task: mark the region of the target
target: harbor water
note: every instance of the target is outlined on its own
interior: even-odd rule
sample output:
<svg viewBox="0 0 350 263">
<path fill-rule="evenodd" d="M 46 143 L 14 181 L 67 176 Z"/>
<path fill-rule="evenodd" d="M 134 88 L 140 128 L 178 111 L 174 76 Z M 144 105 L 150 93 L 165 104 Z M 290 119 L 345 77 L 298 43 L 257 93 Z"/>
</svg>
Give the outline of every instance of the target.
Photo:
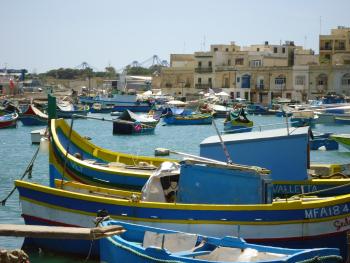
<svg viewBox="0 0 350 263">
<path fill-rule="evenodd" d="M 81 135 L 90 137 L 93 143 L 107 149 L 138 155 L 146 155 L 153 156 L 155 148 L 159 147 L 199 155 L 199 145 L 202 140 L 208 137 L 216 134 L 214 127 L 210 125 L 184 126 L 167 126 L 160 122 L 153 135 L 138 135 L 130 136 L 112 135 L 112 123 L 104 121 L 79 119 L 74 121 L 73 129 L 80 133 Z M 41 127 L 33 127 L 23 126 L 19 121 L 17 128 L 0 130 L 0 197 L 2 201 L 14 186 L 13 181 L 21 177 L 29 163 L 38 146 L 31 144 L 30 132 Z M 17 191 L 7 200 L 5 207 L 1 205 L 0 212 L 0 224 L 24 224 L 21 215 L 21 209 Z M 350 151 L 344 148 L 340 145 L 338 151 L 311 151 L 311 161 L 319 163 L 340 163 L 342 164 L 350 162 Z M 37 157 L 33 167 L 32 178 L 25 179 L 47 185 L 49 184 L 48 165 L 48 157 L 47 153 L 40 152 Z M 77 260 L 69 257 L 54 255 L 46 252 L 31 254 L 31 262 L 77 262 Z M 261 126 L 254 129 L 267 129 L 266 124 L 277 123 L 284 123 L 285 119 L 272 116 L 249 116 L 254 122 L 255 126 Z M 320 132 L 349 133 L 350 129 L 347 125 L 317 125 L 313 130 Z M 11 249 L 20 248 L 23 242 L 23 238 L 0 237 L 0 248 Z M 223 130 L 223 119 L 217 119 L 215 120 L 219 130 Z M 104 115 L 92 114 L 96 117 L 100 116 L 106 118 L 112 118 L 108 115 Z M 267 128 L 285 127 L 285 124 L 281 124 Z M 177 158 L 182 157 L 171 156 Z"/>
</svg>

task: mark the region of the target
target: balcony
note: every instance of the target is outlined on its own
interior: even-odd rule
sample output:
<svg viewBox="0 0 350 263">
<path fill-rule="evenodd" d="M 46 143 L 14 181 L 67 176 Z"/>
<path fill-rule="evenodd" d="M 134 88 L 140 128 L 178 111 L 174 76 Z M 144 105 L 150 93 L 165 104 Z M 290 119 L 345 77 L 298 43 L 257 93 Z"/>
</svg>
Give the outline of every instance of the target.
<svg viewBox="0 0 350 263">
<path fill-rule="evenodd" d="M 326 51 L 324 50 L 328 51 L 326 50 L 332 50 L 332 47 L 330 46 L 324 46 L 319 48 L 321 49 L 319 50 Z"/>
<path fill-rule="evenodd" d="M 212 84 L 195 84 L 195 88 L 198 89 L 207 89 L 212 88 Z"/>
<path fill-rule="evenodd" d="M 264 84 L 257 84 L 256 86 L 255 84 L 255 89 L 258 90 L 264 90 Z"/>
<path fill-rule="evenodd" d="M 339 51 L 344 51 L 345 49 L 345 47 L 343 46 L 338 46 L 340 47 L 335 47 L 334 50 Z"/>
<path fill-rule="evenodd" d="M 197 67 L 196 69 L 195 67 L 195 72 L 198 73 L 211 73 L 213 72 L 213 68 L 211 67 Z"/>
</svg>

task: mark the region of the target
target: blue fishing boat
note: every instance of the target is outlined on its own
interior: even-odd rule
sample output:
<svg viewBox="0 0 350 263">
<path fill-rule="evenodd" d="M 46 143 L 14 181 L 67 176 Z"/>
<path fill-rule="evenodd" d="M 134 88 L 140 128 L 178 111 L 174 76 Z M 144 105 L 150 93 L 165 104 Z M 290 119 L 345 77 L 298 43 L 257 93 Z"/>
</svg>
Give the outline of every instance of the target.
<svg viewBox="0 0 350 263">
<path fill-rule="evenodd" d="M 153 116 L 147 115 L 138 115 L 128 110 L 125 110 L 119 117 L 113 121 L 113 134 L 153 134 L 158 123 L 159 123 L 159 119 L 154 119 Z"/>
<path fill-rule="evenodd" d="M 37 108 L 34 105 L 30 104 L 25 112 L 21 113 L 19 117 L 19 119 L 25 127 L 26 126 L 45 125 L 47 125 L 48 121 L 48 116 Z"/>
<path fill-rule="evenodd" d="M 95 103 L 101 104 L 102 107 L 109 106 L 113 106 L 112 111 L 121 111 L 130 110 L 134 112 L 148 112 L 151 108 L 154 102 L 148 101 L 144 101 L 138 98 L 137 94 L 133 93 L 134 94 L 124 94 L 120 93 L 118 94 L 114 94 L 107 96 L 84 97 L 82 96 L 79 98 L 81 103 L 90 105 L 91 107 Z"/>
<path fill-rule="evenodd" d="M 227 117 L 224 122 L 224 132 L 227 133 L 235 133 L 248 132 L 252 131 L 253 126 L 253 122 L 248 119 L 243 108 L 241 108 L 237 111 L 231 111 L 229 115 Z"/>
<path fill-rule="evenodd" d="M 90 112 L 93 113 L 110 113 L 114 111 L 114 106 L 112 105 L 103 105 L 100 103 L 94 103 L 90 108 Z"/>
<path fill-rule="evenodd" d="M 164 110 L 163 111 L 163 120 L 166 124 L 171 125 L 200 125 L 211 124 L 212 122 L 213 116 L 210 114 L 200 113 L 196 113 L 186 109 L 182 108 L 168 108 Z"/>
<path fill-rule="evenodd" d="M 58 104 L 57 105 L 57 117 L 60 118 L 72 118 L 72 116 L 73 114 L 82 116 L 86 116 L 89 111 L 89 106 L 85 105 L 83 105 L 77 106 L 71 103 L 66 102 L 62 102 Z"/>
<path fill-rule="evenodd" d="M 126 231 L 120 235 L 111 236 L 100 240 L 100 261 L 108 263 L 121 262 L 189 262 L 193 263 L 230 262 L 236 262 L 293 263 L 305 261 L 311 261 L 316 259 L 324 263 L 331 263 L 342 262 L 342 258 L 339 254 L 339 249 L 331 248 L 297 249 L 290 249 L 277 247 L 265 246 L 249 243 L 241 238 L 229 236 L 221 238 L 204 236 L 196 234 L 187 233 L 127 223 L 118 221 L 109 220 L 101 223 L 102 226 L 122 226 Z"/>
<path fill-rule="evenodd" d="M 310 150 L 318 150 L 323 148 L 328 151 L 331 150 L 338 150 L 339 146 L 338 142 L 331 138 L 330 139 L 330 135 L 332 135 L 332 133 L 317 133 L 313 132 L 311 136 L 310 141 Z"/>
<path fill-rule="evenodd" d="M 187 160 L 179 166 L 175 163 L 165 163 L 150 177 L 141 194 L 63 181 L 60 179 L 55 181 L 55 188 L 24 181 L 16 181 L 15 184 L 19 192 L 23 218 L 27 224 L 93 227 L 95 217 L 105 211 L 112 219 L 145 225 L 208 236 L 222 237 L 227 235 L 243 237 L 248 242 L 294 248 L 336 247 L 340 249 L 343 257 L 347 257 L 347 233 L 350 229 L 348 222 L 350 214 L 350 194 L 334 197 L 297 197 L 272 201 L 272 190 L 270 177 L 267 170 L 257 167 L 200 160 Z M 43 249 L 86 255 L 91 245 L 90 241 L 45 239 L 27 239 L 28 242 Z M 99 246 L 93 246 L 92 254 L 99 255 Z"/>
<path fill-rule="evenodd" d="M 318 117 L 314 114 L 314 111 L 310 110 L 303 110 L 301 111 L 294 111 L 292 114 L 291 119 L 290 117 L 291 125 L 294 127 L 302 127 L 307 126 L 314 127 L 315 124 Z"/>
<path fill-rule="evenodd" d="M 340 124 L 346 125 L 350 125 L 350 116 L 346 116 L 348 117 L 335 117 L 334 120 L 335 118 L 335 123 Z"/>
<path fill-rule="evenodd" d="M 260 104 L 248 104 L 246 108 L 247 113 L 249 114 L 253 114 L 262 115 L 271 114 L 268 110 L 268 108 Z"/>
</svg>

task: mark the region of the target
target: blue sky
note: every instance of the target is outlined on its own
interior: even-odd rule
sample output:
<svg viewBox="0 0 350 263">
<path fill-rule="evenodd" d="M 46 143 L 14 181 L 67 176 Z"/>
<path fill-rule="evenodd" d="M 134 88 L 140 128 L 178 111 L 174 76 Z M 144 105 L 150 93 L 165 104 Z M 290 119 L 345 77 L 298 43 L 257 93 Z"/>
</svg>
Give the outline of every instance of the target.
<svg viewBox="0 0 350 263">
<path fill-rule="evenodd" d="M 266 40 L 276 45 L 287 40 L 294 40 L 297 45 L 304 45 L 317 51 L 321 16 L 322 34 L 330 34 L 330 29 L 339 25 L 350 26 L 350 0 L 296 0 L 292 1 L 282 0 L 181 0 L 149 0 L 145 1 L 127 0 L 31 0 L 0 0 L 1 13 L 0 18 L 1 31 L 0 46 L 0 67 L 17 68 L 26 68 L 31 72 L 44 72 L 50 69 L 62 67 L 75 67 L 85 61 L 98 70 L 102 70 L 110 64 L 118 70 L 135 60 L 141 62 L 156 54 L 163 59 L 169 60 L 170 53 L 191 53 L 202 50 L 204 41 L 206 50 L 210 44 L 228 43 L 232 41 L 243 46 L 262 43 Z"/>
</svg>

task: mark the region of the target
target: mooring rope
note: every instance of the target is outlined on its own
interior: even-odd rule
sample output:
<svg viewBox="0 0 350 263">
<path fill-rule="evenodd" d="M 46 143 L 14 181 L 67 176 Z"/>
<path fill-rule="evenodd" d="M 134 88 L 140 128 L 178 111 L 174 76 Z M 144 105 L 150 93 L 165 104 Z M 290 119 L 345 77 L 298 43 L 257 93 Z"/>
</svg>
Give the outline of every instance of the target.
<svg viewBox="0 0 350 263">
<path fill-rule="evenodd" d="M 39 152 L 40 147 L 40 143 L 36 150 L 33 156 L 26 169 L 20 178 L 20 180 L 24 180 L 23 179 L 28 173 L 28 178 L 31 178 L 32 171 L 34 163 L 35 160 Z M 6 202 L 15 191 L 17 188 L 17 186 L 14 186 L 13 188 L 7 196 L 6 198 L 1 201 L 2 206 L 5 206 Z"/>
</svg>

